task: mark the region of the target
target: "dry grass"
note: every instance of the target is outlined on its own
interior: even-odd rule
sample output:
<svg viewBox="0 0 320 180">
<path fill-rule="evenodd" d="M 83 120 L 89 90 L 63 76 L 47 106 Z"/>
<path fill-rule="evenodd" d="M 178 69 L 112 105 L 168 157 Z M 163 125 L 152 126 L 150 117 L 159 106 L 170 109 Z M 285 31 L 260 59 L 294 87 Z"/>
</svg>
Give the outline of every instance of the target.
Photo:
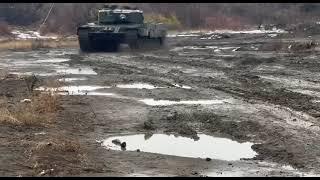
<svg viewBox="0 0 320 180">
<path fill-rule="evenodd" d="M 8 77 L 7 76 L 9 75 L 9 72 L 7 68 L 3 68 L 5 69 L 0 69 L 0 79 L 4 79 Z"/>
<path fill-rule="evenodd" d="M 69 138 L 63 135 L 50 135 L 50 138 L 40 141 L 42 142 L 37 142 L 28 150 L 26 152 L 29 157 L 29 161 L 33 164 L 32 168 L 33 168 L 35 176 L 53 176 L 58 174 L 71 173 L 66 171 L 66 169 L 71 170 L 77 170 L 77 167 L 92 167 L 92 165 L 88 164 L 90 161 L 87 156 L 86 151 L 80 144 L 78 140 L 73 138 Z"/>
<path fill-rule="evenodd" d="M 40 94 L 40 95 L 34 98 L 34 103 L 37 108 L 37 111 L 40 113 L 52 113 L 56 112 L 59 108 L 59 97 L 55 94 Z"/>
<path fill-rule="evenodd" d="M 146 14 L 145 17 L 145 22 L 150 23 L 162 23 L 166 25 L 170 29 L 180 29 L 182 28 L 182 24 L 181 23 L 175 15 L 173 14 L 165 16 L 160 14 L 150 13 L 152 14 Z"/>
<path fill-rule="evenodd" d="M 273 51 L 277 53 L 282 52 L 293 52 L 291 53 L 298 52 L 307 52 L 315 50 L 315 49 L 318 45 L 318 43 L 317 42 L 312 40 L 313 41 L 295 42 L 285 42 L 280 39 L 273 42 L 264 44 L 260 48 L 260 50 L 265 51 Z"/>
<path fill-rule="evenodd" d="M 77 140 L 71 139 L 66 139 L 68 138 L 61 136 L 57 136 L 59 137 L 53 137 L 47 140 L 37 143 L 31 150 L 32 153 L 42 153 L 49 150 L 49 151 L 62 152 L 74 152 L 78 153 L 81 151 L 81 147 L 79 142 Z"/>
<path fill-rule="evenodd" d="M 23 123 L 20 121 L 15 117 L 13 115 L 7 108 L 0 108 L 0 122 L 3 123 L 8 123 L 17 125 L 21 125 Z"/>
<path fill-rule="evenodd" d="M 59 95 L 57 94 L 58 88 L 64 84 L 64 82 L 59 81 L 55 79 L 49 79 L 44 82 L 44 84 L 45 86 L 55 88 L 55 90 L 54 90 L 49 93 L 42 93 L 33 96 L 32 101 L 34 104 L 36 108 L 37 112 L 42 113 L 54 113 L 60 109 L 59 102 Z"/>
<path fill-rule="evenodd" d="M 0 123 L 4 123 L 16 125 L 33 126 L 46 126 L 50 125 L 53 121 L 57 111 L 61 108 L 59 104 L 59 96 L 54 92 L 49 93 L 32 93 L 30 98 L 31 102 L 25 102 L 9 103 L 8 99 L 4 97 L 0 99 Z M 53 86 L 58 86 L 62 82 L 50 80 L 44 83 Z M 19 98 L 21 100 L 25 98 Z"/>
<path fill-rule="evenodd" d="M 319 44 L 315 41 L 314 40 L 310 41 L 302 42 L 297 42 L 290 44 L 290 46 L 288 48 L 289 51 L 292 52 L 296 52 L 309 51 L 313 51 L 318 45 Z"/>
<path fill-rule="evenodd" d="M 245 19 L 238 16 L 225 16 L 221 14 L 218 14 L 218 15 L 205 18 L 205 27 L 212 29 L 225 29 L 240 30 L 245 28 L 246 27 L 245 25 L 251 24 Z"/>
<path fill-rule="evenodd" d="M 37 104 L 33 102 L 29 103 L 21 103 L 9 106 L 9 105 L 0 108 L 0 123 L 7 124 L 19 125 L 28 126 L 45 126 L 49 125 L 52 121 L 54 116 L 52 114 L 46 113 L 41 113 Z M 48 109 L 46 108 L 41 108 L 46 110 Z"/>
<path fill-rule="evenodd" d="M 12 34 L 10 29 L 7 23 L 2 21 L 0 21 L 0 35 L 3 36 L 11 36 Z"/>
<path fill-rule="evenodd" d="M 29 40 L 8 40 L 0 42 L 0 50 L 33 50 L 41 48 L 52 48 L 71 47 L 77 47 L 78 45 L 78 41 L 74 39 L 60 40 L 54 40 L 50 39 L 50 40 L 31 39 Z"/>
</svg>

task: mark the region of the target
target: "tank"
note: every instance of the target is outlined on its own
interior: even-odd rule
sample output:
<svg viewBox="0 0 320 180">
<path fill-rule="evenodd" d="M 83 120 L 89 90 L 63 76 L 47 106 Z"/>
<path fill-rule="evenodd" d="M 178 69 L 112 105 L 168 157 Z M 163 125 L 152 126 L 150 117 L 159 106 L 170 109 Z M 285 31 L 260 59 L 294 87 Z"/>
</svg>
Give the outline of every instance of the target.
<svg viewBox="0 0 320 180">
<path fill-rule="evenodd" d="M 164 45 L 167 32 L 167 29 L 164 24 L 158 23 L 144 23 L 144 18 L 143 11 L 139 10 L 139 9 L 126 6 L 106 5 L 102 9 L 98 10 L 98 20 L 94 23 L 90 23 L 81 26 L 77 28 L 77 33 L 80 47 L 81 51 L 87 52 L 94 51 L 118 51 L 121 44 L 128 44 L 131 49 L 141 49 L 155 45 L 155 47 L 160 47 Z"/>
</svg>

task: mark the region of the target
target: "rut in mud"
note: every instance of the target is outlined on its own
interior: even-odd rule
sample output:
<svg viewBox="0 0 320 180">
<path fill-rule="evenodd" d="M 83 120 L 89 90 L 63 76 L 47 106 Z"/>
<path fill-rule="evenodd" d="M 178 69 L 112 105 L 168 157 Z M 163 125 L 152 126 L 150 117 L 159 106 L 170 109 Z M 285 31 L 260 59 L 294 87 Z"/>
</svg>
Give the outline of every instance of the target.
<svg viewBox="0 0 320 180">
<path fill-rule="evenodd" d="M 63 175 L 100 176 L 156 176 L 160 175 L 173 176 L 226 176 L 230 175 L 253 176 L 299 176 L 317 174 L 320 166 L 319 159 L 319 130 L 320 104 L 319 63 L 317 59 L 320 55 L 318 49 L 302 48 L 300 52 L 287 49 L 295 39 L 278 32 L 261 33 L 241 32 L 245 34 L 229 33 L 216 33 L 200 36 L 177 35 L 168 38 L 167 47 L 163 49 L 141 52 L 132 52 L 124 49 L 118 53 L 79 53 L 77 49 L 67 49 L 42 50 L 27 52 L 2 52 L 1 68 L 11 73 L 20 75 L 34 73 L 39 79 L 34 92 L 43 93 L 54 91 L 59 95 L 61 108 L 56 112 L 55 120 L 47 127 L 33 127 L 27 130 L 22 126 L 5 125 L 1 127 L 1 141 L 6 144 L 0 151 L 10 154 L 2 159 L 13 171 L 0 168 L 0 174 L 12 176 L 16 175 L 55 176 Z M 31 95 L 24 91 L 24 80 L 17 78 L 4 78 L 0 87 L 1 93 L 14 104 Z M 218 156 L 220 147 L 227 147 L 229 142 L 235 145 L 249 144 L 248 149 L 232 152 L 236 158 L 227 155 L 222 158 Z M 174 147 L 180 140 L 190 146 L 197 146 L 193 152 L 184 151 Z M 128 150 L 121 151 L 120 146 L 114 146 L 111 141 L 115 138 L 124 138 Z M 58 88 L 43 83 L 48 79 L 54 79 L 62 83 Z M 205 154 L 200 156 L 197 149 L 203 146 Z M 218 138 L 224 139 L 228 143 L 219 145 Z M 57 146 L 62 139 L 66 139 L 65 146 Z M 252 152 L 249 157 L 241 154 L 248 151 Z M 167 152 L 171 148 L 177 149 L 176 153 Z M 156 148 L 157 142 L 161 142 L 162 147 Z M 301 38 L 302 44 L 310 40 Z M 20 146 L 22 142 L 26 152 Z"/>
</svg>

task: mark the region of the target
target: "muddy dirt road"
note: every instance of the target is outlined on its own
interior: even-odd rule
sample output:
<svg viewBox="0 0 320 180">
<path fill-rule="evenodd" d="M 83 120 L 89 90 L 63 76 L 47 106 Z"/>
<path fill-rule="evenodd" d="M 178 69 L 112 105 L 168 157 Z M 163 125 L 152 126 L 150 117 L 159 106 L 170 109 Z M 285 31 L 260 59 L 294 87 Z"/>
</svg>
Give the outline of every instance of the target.
<svg viewBox="0 0 320 180">
<path fill-rule="evenodd" d="M 99 53 L 83 54 L 77 49 L 46 49 L 25 52 L 11 51 L 1 52 L 1 70 L 10 74 L 20 75 L 35 73 L 40 80 L 37 84 L 37 91 L 51 90 L 43 82 L 48 79 L 55 79 L 64 83 L 59 89 L 61 109 L 57 113 L 54 123 L 48 127 L 18 126 L 7 124 L 1 125 L 0 138 L 1 146 L 0 175 L 9 176 L 313 176 L 320 173 L 320 130 L 319 126 L 320 108 L 320 67 L 318 47 L 310 48 L 306 45 L 312 38 L 293 38 L 288 34 L 276 33 L 222 33 L 202 35 L 196 34 L 187 34 L 169 37 L 167 48 L 159 50 L 147 50 L 139 52 L 132 52 L 124 47 L 120 53 Z M 12 77 L 1 79 L 0 93 L 11 101 L 16 102 L 28 96 L 23 80 Z M 60 151 L 48 148 L 42 151 L 29 151 L 39 142 L 50 144 L 54 136 L 58 139 L 71 139 L 79 144 L 79 151 Z M 126 150 L 115 144 L 115 139 L 126 143 Z"/>
</svg>

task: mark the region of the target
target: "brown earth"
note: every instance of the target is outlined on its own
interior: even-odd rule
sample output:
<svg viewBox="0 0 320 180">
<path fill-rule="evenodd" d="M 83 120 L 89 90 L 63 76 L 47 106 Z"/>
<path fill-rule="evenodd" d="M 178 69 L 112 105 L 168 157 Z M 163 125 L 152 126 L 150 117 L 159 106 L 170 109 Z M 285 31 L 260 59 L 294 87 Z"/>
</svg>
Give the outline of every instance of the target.
<svg viewBox="0 0 320 180">
<path fill-rule="evenodd" d="M 106 92 L 117 94 L 113 96 L 59 96 L 58 110 L 54 113 L 54 120 L 44 126 L 36 124 L 28 125 L 1 124 L 0 139 L 1 144 L 0 175 L 7 176 L 132 176 L 136 175 L 159 176 L 199 176 L 206 175 L 210 172 L 218 174 L 222 172 L 244 176 L 296 176 L 298 172 L 306 172 L 319 173 L 320 140 L 319 127 L 320 107 L 317 94 L 320 90 L 319 77 L 319 60 L 320 54 L 317 46 L 312 48 L 307 45 L 310 40 L 306 38 L 292 38 L 281 35 L 270 37 L 264 34 L 239 35 L 233 34 L 220 39 L 210 40 L 202 40 L 197 37 L 178 37 L 168 38 L 167 49 L 132 52 L 127 50 L 117 53 L 97 53 L 87 54 L 77 53 L 78 49 L 57 49 L 58 53 L 52 58 L 66 58 L 70 67 L 86 66 L 93 69 L 98 75 L 84 75 L 88 80 L 71 82 L 69 84 L 111 86 Z M 174 134 L 197 139 L 197 132 L 215 136 L 228 138 L 240 142 L 249 141 L 255 143 L 252 147 L 258 154 L 255 158 L 231 162 L 220 160 L 207 161 L 199 158 L 190 158 L 132 151 L 117 151 L 109 150 L 101 146 L 100 141 L 110 136 L 116 136 L 120 134 L 142 134 L 160 133 Z M 32 97 L 24 80 L 14 76 L 1 79 L 0 93 L 7 102 L 13 106 L 19 105 L 21 99 Z M 232 99 L 229 103 L 206 105 L 186 105 L 150 106 L 139 101 L 146 98 L 174 101 L 208 99 Z M 168 88 L 150 89 L 118 89 L 114 85 L 140 82 Z M 301 44 L 299 51 L 286 49 L 294 41 Z M 51 50 L 46 49 L 30 52 L 40 56 Z M 36 86 L 42 86 L 48 77 L 40 77 Z M 293 171 L 281 168 L 282 165 L 290 165 L 297 169 Z M 173 84 L 189 85 L 191 89 L 177 88 Z M 263 166 L 260 162 L 274 162 L 276 166 L 267 165 Z M 39 92 L 34 90 L 34 96 L 39 96 Z M 216 50 L 212 46 L 217 46 L 221 51 Z M 61 78 L 60 74 L 52 78 Z M 73 75 L 62 75 L 66 78 Z M 282 46 L 276 46 L 280 41 Z M 13 53 L 9 51 L 3 54 Z"/>
</svg>

